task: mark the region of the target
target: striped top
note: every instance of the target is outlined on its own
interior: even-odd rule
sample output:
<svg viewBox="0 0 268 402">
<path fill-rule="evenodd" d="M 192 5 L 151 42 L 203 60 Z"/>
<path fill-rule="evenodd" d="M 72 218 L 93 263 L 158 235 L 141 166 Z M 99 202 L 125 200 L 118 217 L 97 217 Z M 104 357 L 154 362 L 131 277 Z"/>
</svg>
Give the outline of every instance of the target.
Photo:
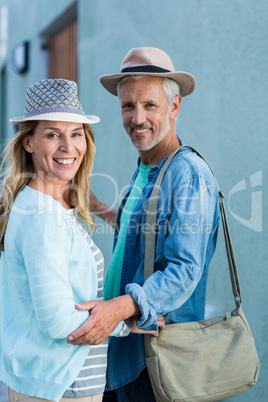
<svg viewBox="0 0 268 402">
<path fill-rule="evenodd" d="M 107 354 L 108 340 L 107 339 L 98 345 L 92 345 L 86 360 L 77 378 L 64 394 L 63 397 L 68 397 L 77 398 L 100 394 L 104 391 L 106 380 Z M 97 299 L 99 300 L 103 299 L 104 258 L 100 250 L 85 230 L 85 235 L 89 243 L 91 250 L 96 262 L 98 279 L 98 284 Z M 127 319 L 123 324 L 123 326 L 120 332 L 117 336 L 127 336 L 130 331 L 130 326 Z"/>
</svg>

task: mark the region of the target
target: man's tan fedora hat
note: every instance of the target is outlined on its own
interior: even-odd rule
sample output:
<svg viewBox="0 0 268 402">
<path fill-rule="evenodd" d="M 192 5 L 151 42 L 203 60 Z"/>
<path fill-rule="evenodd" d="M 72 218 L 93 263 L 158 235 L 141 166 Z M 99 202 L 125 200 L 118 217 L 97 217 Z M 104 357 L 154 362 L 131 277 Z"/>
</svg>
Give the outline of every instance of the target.
<svg viewBox="0 0 268 402">
<path fill-rule="evenodd" d="M 177 82 L 180 88 L 180 95 L 185 96 L 190 94 L 195 90 L 196 82 L 194 76 L 189 73 L 181 71 L 176 71 L 170 57 L 161 49 L 149 47 L 142 47 L 138 48 L 134 48 L 129 51 L 124 58 L 121 65 L 121 72 L 118 74 L 104 75 L 100 77 L 100 81 L 104 88 L 114 95 L 118 95 L 117 90 L 117 86 L 120 80 L 127 76 L 135 75 L 156 76 L 169 78 Z"/>
</svg>

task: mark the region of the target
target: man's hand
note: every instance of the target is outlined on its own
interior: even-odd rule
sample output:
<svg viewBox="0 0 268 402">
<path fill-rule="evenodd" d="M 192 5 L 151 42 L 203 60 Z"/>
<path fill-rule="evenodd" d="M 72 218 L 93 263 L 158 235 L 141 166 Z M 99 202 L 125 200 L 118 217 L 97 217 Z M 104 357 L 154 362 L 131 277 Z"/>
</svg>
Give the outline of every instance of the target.
<svg viewBox="0 0 268 402">
<path fill-rule="evenodd" d="M 121 321 L 134 315 L 139 314 L 139 309 L 137 305 L 134 301 L 131 295 L 127 295 L 123 296 L 120 296 L 114 299 L 107 301 L 102 300 L 85 302 L 75 306 L 79 311 L 90 310 L 91 314 L 86 322 L 69 336 L 67 342 L 68 343 L 79 345 L 93 344 L 98 345 L 110 336 L 110 335 Z"/>
<path fill-rule="evenodd" d="M 105 221 L 113 227 L 115 227 L 116 222 L 117 210 L 108 206 L 108 205 L 99 201 L 93 192 L 91 192 L 90 195 L 90 200 L 91 206 L 93 210 L 92 212 L 97 216 L 104 220 Z"/>
<path fill-rule="evenodd" d="M 82 311 L 86 310 L 90 310 L 90 315 L 87 321 L 80 327 L 68 337 L 68 343 L 77 344 L 75 345 L 93 344 L 97 345 L 107 338 L 111 334 L 118 324 L 120 320 L 116 315 L 109 301 L 97 301 L 85 302 L 75 306 L 78 310 Z"/>
</svg>

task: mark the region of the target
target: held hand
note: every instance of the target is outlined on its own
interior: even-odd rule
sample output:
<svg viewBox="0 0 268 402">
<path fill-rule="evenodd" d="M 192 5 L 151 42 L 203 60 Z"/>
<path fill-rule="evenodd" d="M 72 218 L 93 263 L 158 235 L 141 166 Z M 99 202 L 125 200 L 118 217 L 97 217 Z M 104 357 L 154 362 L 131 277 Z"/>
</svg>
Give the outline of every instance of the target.
<svg viewBox="0 0 268 402">
<path fill-rule="evenodd" d="M 90 345 L 94 344 L 97 345 L 104 341 L 114 330 L 121 320 L 117 315 L 112 305 L 112 301 L 106 301 L 101 300 L 97 301 L 84 302 L 75 306 L 80 311 L 90 310 L 90 315 L 86 322 L 80 327 L 75 331 L 69 335 L 67 343 L 78 345 Z"/>
<path fill-rule="evenodd" d="M 144 334 L 151 335 L 155 337 L 156 337 L 159 335 L 159 331 L 148 331 L 142 330 L 137 327 L 136 321 L 137 320 L 132 317 L 130 318 L 131 326 L 131 332 L 133 333 L 140 334 Z M 164 317 L 162 316 L 158 318 L 158 322 L 159 330 L 163 330 L 165 328 L 165 324 Z"/>
<path fill-rule="evenodd" d="M 165 328 L 165 321 L 163 316 L 159 317 L 157 321 L 158 321 L 158 324 L 159 330 L 164 330 Z"/>
</svg>

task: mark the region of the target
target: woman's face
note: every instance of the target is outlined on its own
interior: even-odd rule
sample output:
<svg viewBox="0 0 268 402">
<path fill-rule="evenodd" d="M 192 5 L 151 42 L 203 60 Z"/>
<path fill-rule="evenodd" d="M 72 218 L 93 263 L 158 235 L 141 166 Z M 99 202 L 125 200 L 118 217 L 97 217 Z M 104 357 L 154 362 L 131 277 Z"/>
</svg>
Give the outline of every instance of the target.
<svg viewBox="0 0 268 402">
<path fill-rule="evenodd" d="M 82 123 L 61 122 L 49 121 L 40 121 L 35 129 L 34 134 L 23 139 L 24 148 L 32 155 L 32 159 L 35 170 L 39 177 L 46 182 L 56 181 L 65 184 L 69 183 L 74 177 L 79 168 L 85 154 L 87 146 L 84 129 Z"/>
</svg>

